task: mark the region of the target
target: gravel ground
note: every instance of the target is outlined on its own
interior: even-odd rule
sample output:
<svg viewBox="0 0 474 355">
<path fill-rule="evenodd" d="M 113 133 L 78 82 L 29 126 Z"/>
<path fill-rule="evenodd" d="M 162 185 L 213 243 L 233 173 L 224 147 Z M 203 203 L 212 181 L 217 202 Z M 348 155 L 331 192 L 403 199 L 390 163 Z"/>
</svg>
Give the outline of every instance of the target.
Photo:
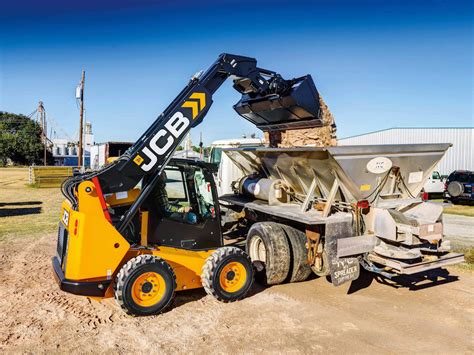
<svg viewBox="0 0 474 355">
<path fill-rule="evenodd" d="M 0 353 L 103 353 L 260 353 L 264 352 L 285 353 L 432 353 L 447 354 L 472 353 L 474 322 L 474 273 L 452 267 L 448 272 L 439 271 L 429 280 L 403 279 L 396 283 L 384 284 L 366 274 L 351 285 L 334 287 L 324 278 L 314 278 L 306 282 L 280 285 L 268 288 L 256 285 L 250 296 L 241 301 L 229 304 L 219 303 L 199 289 L 177 293 L 174 308 L 159 316 L 133 318 L 126 315 L 111 298 L 101 302 L 61 292 L 53 279 L 49 257 L 54 254 L 56 234 L 49 234 L 39 238 L 27 236 L 0 241 Z"/>
<path fill-rule="evenodd" d="M 444 227 L 444 231 L 446 239 L 450 240 L 453 247 L 459 248 L 474 247 L 474 217 L 461 216 L 459 215 L 444 214 L 443 217 Z"/>
</svg>

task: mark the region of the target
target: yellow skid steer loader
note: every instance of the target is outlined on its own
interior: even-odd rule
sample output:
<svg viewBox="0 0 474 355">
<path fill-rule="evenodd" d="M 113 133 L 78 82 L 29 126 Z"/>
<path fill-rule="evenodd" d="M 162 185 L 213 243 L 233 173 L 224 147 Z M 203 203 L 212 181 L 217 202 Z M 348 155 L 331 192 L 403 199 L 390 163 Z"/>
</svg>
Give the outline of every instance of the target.
<svg viewBox="0 0 474 355">
<path fill-rule="evenodd" d="M 238 246 L 224 246 L 221 228 L 220 210 L 211 165 L 201 162 L 183 159 L 172 159 L 172 155 L 189 130 L 201 122 L 211 106 L 213 94 L 227 78 L 232 77 L 235 89 L 243 96 L 233 108 L 243 117 L 264 131 L 321 126 L 318 93 L 310 75 L 285 81 L 278 73 L 256 67 L 256 59 L 222 53 L 206 72 L 196 75 L 130 149 L 110 164 L 98 171 L 77 175 L 65 181 L 61 189 L 66 199 L 62 204 L 58 235 L 57 252 L 52 261 L 55 276 L 62 290 L 75 294 L 96 298 L 114 297 L 127 312 L 134 315 L 147 315 L 160 313 L 171 304 L 176 291 L 204 287 L 207 293 L 224 302 L 230 302 L 243 298 L 252 286 L 254 273 L 252 264 L 246 253 Z M 162 215 L 154 196 L 165 175 L 166 197 L 175 210 L 188 212 Z"/>
</svg>

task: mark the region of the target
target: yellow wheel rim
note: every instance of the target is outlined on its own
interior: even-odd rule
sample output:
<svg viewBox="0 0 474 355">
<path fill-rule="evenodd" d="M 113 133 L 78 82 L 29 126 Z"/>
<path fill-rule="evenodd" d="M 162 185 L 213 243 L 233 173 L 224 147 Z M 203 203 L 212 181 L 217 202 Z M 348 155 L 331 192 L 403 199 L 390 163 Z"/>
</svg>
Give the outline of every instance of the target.
<svg viewBox="0 0 474 355">
<path fill-rule="evenodd" d="M 166 285 L 165 281 L 163 277 L 157 273 L 153 272 L 146 272 L 138 277 L 134 282 L 132 286 L 132 298 L 137 305 L 144 307 L 148 307 L 152 306 L 156 304 L 164 297 L 166 289 Z"/>
<path fill-rule="evenodd" d="M 239 291 L 245 284 L 247 280 L 247 271 L 245 267 L 242 263 L 238 262 L 230 262 L 222 268 L 219 277 L 220 285 L 222 289 L 226 292 L 231 293 Z"/>
</svg>

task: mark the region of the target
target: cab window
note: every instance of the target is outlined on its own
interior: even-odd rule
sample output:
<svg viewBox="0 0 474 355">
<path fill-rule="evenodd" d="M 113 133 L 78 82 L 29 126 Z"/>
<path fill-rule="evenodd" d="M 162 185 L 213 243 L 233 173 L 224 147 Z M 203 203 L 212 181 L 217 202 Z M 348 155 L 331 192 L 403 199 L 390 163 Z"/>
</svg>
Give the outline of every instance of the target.
<svg viewBox="0 0 474 355">
<path fill-rule="evenodd" d="M 432 173 L 432 179 L 435 180 L 440 180 L 441 178 L 440 174 L 438 174 L 440 173 L 436 171 Z"/>
<path fill-rule="evenodd" d="M 188 200 L 186 190 L 184 177 L 182 171 L 178 169 L 165 169 L 166 175 L 166 190 L 169 200 L 182 200 L 180 201 Z"/>
<path fill-rule="evenodd" d="M 199 209 L 199 214 L 203 219 L 210 218 L 215 218 L 214 201 L 212 191 L 212 187 L 211 183 L 205 176 L 202 170 L 199 169 L 194 172 L 194 184 L 196 192 L 197 198 L 197 205 Z"/>
<path fill-rule="evenodd" d="M 212 148 L 210 156 L 210 163 L 214 164 L 219 165 L 219 164 L 221 160 L 222 152 L 222 148 L 221 148 L 216 147 Z"/>
</svg>

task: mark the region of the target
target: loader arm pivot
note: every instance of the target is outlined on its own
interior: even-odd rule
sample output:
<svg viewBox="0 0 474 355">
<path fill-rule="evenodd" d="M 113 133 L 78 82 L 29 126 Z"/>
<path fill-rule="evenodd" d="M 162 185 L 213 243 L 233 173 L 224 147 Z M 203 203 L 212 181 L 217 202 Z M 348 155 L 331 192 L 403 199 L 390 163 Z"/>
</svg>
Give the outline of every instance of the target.
<svg viewBox="0 0 474 355">
<path fill-rule="evenodd" d="M 256 59 L 230 54 L 221 54 L 206 72 L 195 75 L 186 86 L 126 153 L 111 164 L 96 172 L 79 175 L 68 180 L 62 186 L 63 193 L 76 209 L 78 204 L 75 191 L 80 182 L 93 179 L 100 184 L 101 189 L 104 194 L 130 190 L 145 176 L 151 176 L 138 197 L 116 227 L 122 233 L 155 185 L 159 175 L 171 158 L 176 149 L 189 130 L 201 123 L 212 104 L 212 96 L 229 76 L 233 79 L 233 86 L 242 96 L 234 108 L 240 115 L 264 130 L 271 130 L 277 127 L 294 128 L 321 126 L 322 122 L 320 118 L 319 96 L 310 75 L 286 81 L 276 72 L 258 68 Z"/>
</svg>

